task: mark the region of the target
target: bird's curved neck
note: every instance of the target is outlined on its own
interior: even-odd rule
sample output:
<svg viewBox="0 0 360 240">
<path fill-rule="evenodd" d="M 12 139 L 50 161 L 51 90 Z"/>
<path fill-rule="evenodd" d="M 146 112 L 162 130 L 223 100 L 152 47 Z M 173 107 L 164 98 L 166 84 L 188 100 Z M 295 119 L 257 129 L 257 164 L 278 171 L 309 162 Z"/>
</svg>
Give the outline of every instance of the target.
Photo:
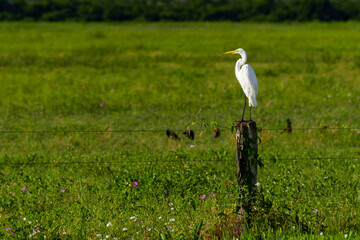
<svg viewBox="0 0 360 240">
<path fill-rule="evenodd" d="M 247 59 L 247 57 L 246 53 L 240 53 L 241 57 L 236 63 L 237 68 L 239 68 L 246 63 Z"/>
</svg>

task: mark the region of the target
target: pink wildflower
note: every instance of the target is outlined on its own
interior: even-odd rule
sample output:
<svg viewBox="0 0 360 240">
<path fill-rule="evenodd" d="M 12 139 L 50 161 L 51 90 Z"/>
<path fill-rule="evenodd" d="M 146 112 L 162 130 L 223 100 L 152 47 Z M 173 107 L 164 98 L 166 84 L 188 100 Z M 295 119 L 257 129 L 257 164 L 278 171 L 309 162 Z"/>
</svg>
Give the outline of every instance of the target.
<svg viewBox="0 0 360 240">
<path fill-rule="evenodd" d="M 201 195 L 200 198 L 203 199 L 207 196 L 205 195 Z"/>
<path fill-rule="evenodd" d="M 138 184 L 138 182 L 134 182 L 133 185 L 134 186 L 136 187 Z"/>
<path fill-rule="evenodd" d="M 311 212 L 317 213 L 318 211 L 318 209 L 315 209 Z"/>
</svg>

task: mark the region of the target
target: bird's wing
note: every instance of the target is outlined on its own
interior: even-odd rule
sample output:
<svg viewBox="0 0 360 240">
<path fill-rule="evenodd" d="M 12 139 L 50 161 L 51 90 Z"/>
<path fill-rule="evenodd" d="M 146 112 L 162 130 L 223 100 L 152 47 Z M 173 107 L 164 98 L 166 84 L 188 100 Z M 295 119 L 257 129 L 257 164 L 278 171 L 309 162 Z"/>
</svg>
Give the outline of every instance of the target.
<svg viewBox="0 0 360 240">
<path fill-rule="evenodd" d="M 248 70 L 247 70 L 249 74 L 250 84 L 252 89 L 255 93 L 256 96 L 258 93 L 258 85 L 256 75 L 253 69 L 250 65 L 247 65 Z"/>
<path fill-rule="evenodd" d="M 256 106 L 257 105 L 256 100 L 256 96 L 258 93 L 258 88 L 257 79 L 255 73 L 253 69 L 250 65 L 246 64 L 242 66 L 240 70 L 236 72 L 236 75 L 239 82 L 243 89 L 246 96 L 253 102 L 254 106 Z"/>
</svg>

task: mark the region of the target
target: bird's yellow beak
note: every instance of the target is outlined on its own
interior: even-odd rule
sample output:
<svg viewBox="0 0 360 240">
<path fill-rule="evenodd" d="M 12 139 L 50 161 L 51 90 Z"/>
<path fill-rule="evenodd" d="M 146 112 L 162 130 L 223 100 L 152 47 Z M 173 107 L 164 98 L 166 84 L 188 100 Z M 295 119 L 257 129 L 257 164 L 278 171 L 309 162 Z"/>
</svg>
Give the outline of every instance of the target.
<svg viewBox="0 0 360 240">
<path fill-rule="evenodd" d="M 232 50 L 234 51 L 230 51 L 223 53 L 226 54 L 232 54 L 236 52 L 236 50 Z"/>
</svg>

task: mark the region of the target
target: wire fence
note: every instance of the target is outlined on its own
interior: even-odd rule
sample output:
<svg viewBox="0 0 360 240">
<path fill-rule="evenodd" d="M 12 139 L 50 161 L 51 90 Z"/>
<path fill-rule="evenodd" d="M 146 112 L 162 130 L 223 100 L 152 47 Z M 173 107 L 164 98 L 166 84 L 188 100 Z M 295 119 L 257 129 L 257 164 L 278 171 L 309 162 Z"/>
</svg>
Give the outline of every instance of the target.
<svg viewBox="0 0 360 240">
<path fill-rule="evenodd" d="M 173 163 L 196 162 L 234 162 L 234 160 L 226 159 L 177 159 L 175 160 L 145 160 L 111 161 L 83 161 L 61 162 L 1 162 L 0 165 L 11 165 L 15 166 L 24 165 L 69 165 L 82 164 L 86 165 L 91 164 L 104 164 L 119 165 L 126 164 L 153 163 L 153 164 L 160 163 Z M 345 160 L 360 160 L 360 157 L 315 157 L 293 158 L 277 158 L 270 158 L 262 159 L 261 157 L 261 161 L 299 161 L 322 160 L 330 160 L 334 161 Z"/>
<path fill-rule="evenodd" d="M 146 133 L 152 133 L 165 132 L 170 129 L 123 129 L 121 130 L 0 130 L 0 134 L 13 134 L 20 133 L 18 134 L 37 133 Z M 291 131 L 301 131 L 324 130 L 356 130 L 360 131 L 360 128 L 346 127 L 320 127 L 316 128 L 310 127 L 308 128 L 292 128 Z M 259 128 L 258 130 L 259 132 L 264 131 L 288 131 L 287 129 L 281 128 Z M 225 131 L 231 131 L 231 128 L 221 127 L 218 129 Z M 178 132 L 186 132 L 186 129 L 177 129 L 171 131 Z M 191 130 L 197 132 L 208 131 L 208 129 L 201 130 L 197 129 L 195 130 Z"/>
<path fill-rule="evenodd" d="M 226 159 L 176 159 L 172 160 L 135 160 L 113 161 L 83 161 L 61 162 L 0 162 L 0 166 L 10 166 L 33 165 L 74 165 L 78 164 L 82 165 L 99 164 L 109 164 L 113 165 L 150 163 L 148 164 L 167 163 L 201 162 L 234 162 L 234 160 Z M 124 129 L 120 130 L 1 130 L 0 134 L 29 134 L 52 133 L 120 133 L 159 133 L 161 132 L 166 133 L 167 129 Z M 119 196 L 118 194 L 98 194 L 100 195 L 92 194 L 89 195 L 85 194 L 75 194 L 71 195 L 67 194 L 63 194 L 59 195 L 49 195 L 27 196 L 17 196 L 11 195 L 3 197 L 0 197 L 0 199 L 9 198 L 23 199 L 46 198 L 93 198 L 108 197 L 113 198 Z M 360 157 L 351 156 L 349 157 L 327 156 L 329 157 L 287 157 L 283 158 L 273 157 L 261 159 L 263 161 L 304 161 L 327 160 L 335 161 L 354 160 L 360 160 Z M 320 127 L 316 128 L 312 127 L 310 128 L 292 128 L 291 131 L 302 131 L 325 130 L 355 130 L 359 131 L 359 128 L 345 127 Z M 259 128 L 258 132 L 267 131 L 287 131 L 290 129 L 276 128 Z M 233 193 L 226 192 L 228 193 L 215 193 L 215 195 L 220 195 L 225 194 L 231 197 Z M 219 129 L 231 132 L 231 128 L 219 127 Z M 186 132 L 186 130 L 173 130 L 173 132 Z M 209 129 L 205 129 L 201 130 L 192 130 L 198 132 L 206 131 Z M 342 189 L 344 190 L 359 191 L 356 189 Z"/>
</svg>

